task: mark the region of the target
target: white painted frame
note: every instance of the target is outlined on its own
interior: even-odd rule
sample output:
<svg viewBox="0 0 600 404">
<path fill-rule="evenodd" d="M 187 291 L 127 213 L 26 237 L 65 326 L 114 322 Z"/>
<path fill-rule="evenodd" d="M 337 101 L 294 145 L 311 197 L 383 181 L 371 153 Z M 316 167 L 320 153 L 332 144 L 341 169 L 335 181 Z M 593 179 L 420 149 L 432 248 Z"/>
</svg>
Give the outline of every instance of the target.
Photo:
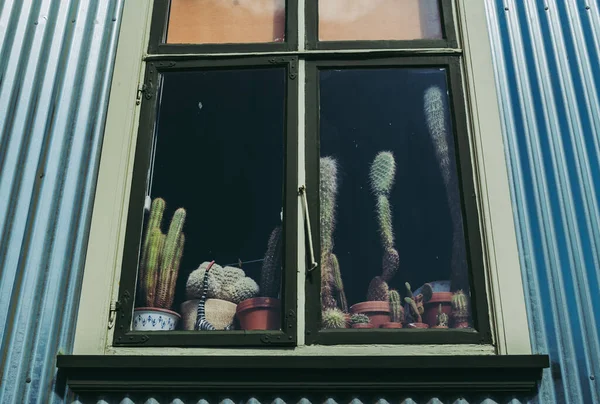
<svg viewBox="0 0 600 404">
<path fill-rule="evenodd" d="M 142 82 L 145 66 L 144 58 L 149 36 L 152 6 L 152 0 L 128 0 L 124 6 L 103 145 L 75 337 L 74 354 L 205 355 L 364 355 L 457 355 L 532 354 L 508 179 L 508 172 L 504 151 L 484 2 L 477 0 L 457 0 L 454 12 L 459 28 L 459 41 L 463 50 L 463 63 L 472 156 L 481 223 L 487 291 L 494 345 L 414 345 L 304 346 L 304 310 L 305 250 L 303 234 L 298 237 L 298 347 L 292 350 L 261 350 L 249 348 L 202 348 L 112 347 L 113 330 L 109 328 L 109 310 L 111 302 L 116 300 L 118 291 L 140 108 L 136 104 L 138 84 Z M 304 145 L 304 92 L 302 87 L 299 92 L 299 145 Z M 299 0 L 299 22 L 300 54 L 304 53 L 304 0 Z M 304 148 L 299 146 L 299 184 L 305 183 Z M 299 60 L 299 83 L 305 83 L 305 61 Z M 298 231 L 304 230 L 304 218 L 299 216 Z"/>
</svg>

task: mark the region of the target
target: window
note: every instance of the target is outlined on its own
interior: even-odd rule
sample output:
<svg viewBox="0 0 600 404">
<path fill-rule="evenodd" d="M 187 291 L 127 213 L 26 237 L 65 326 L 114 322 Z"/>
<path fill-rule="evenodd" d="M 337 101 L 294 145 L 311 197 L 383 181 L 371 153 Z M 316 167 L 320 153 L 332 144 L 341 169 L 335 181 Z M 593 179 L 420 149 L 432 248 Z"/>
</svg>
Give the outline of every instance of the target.
<svg viewBox="0 0 600 404">
<path fill-rule="evenodd" d="M 124 17 L 136 23 L 123 24 L 117 61 L 130 76 L 115 75 L 96 197 L 76 341 L 76 353 L 162 353 L 164 348 L 299 347 L 289 353 L 320 352 L 318 345 L 346 346 L 392 344 L 404 353 L 418 351 L 420 346 L 449 343 L 467 353 L 530 353 L 515 239 L 487 40 L 479 38 L 485 29 L 484 6 L 475 2 L 424 0 L 388 0 L 345 2 L 334 0 L 233 0 L 229 1 L 155 0 L 151 6 L 139 0 L 137 6 L 125 5 Z M 252 326 L 243 311 L 257 322 Z"/>
</svg>

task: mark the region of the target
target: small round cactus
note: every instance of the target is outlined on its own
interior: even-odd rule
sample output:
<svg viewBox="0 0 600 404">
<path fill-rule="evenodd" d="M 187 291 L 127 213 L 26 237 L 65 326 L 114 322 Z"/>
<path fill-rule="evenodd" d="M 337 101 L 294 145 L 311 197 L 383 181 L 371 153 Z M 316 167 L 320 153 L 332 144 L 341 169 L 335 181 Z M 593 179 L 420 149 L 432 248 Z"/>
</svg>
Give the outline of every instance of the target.
<svg viewBox="0 0 600 404">
<path fill-rule="evenodd" d="M 436 325 L 439 327 L 448 327 L 448 325 L 449 319 L 447 314 L 443 312 L 442 304 L 440 302 L 438 309 L 438 313 L 436 317 L 437 320 Z"/>
<path fill-rule="evenodd" d="M 322 327 L 325 329 L 335 329 L 346 328 L 346 322 L 347 322 L 345 313 L 338 309 L 334 308 L 335 309 L 327 309 L 322 312 Z"/>
<path fill-rule="evenodd" d="M 366 324 L 370 323 L 370 320 L 368 316 L 364 314 L 353 314 L 350 318 L 350 323 L 353 324 Z"/>
</svg>

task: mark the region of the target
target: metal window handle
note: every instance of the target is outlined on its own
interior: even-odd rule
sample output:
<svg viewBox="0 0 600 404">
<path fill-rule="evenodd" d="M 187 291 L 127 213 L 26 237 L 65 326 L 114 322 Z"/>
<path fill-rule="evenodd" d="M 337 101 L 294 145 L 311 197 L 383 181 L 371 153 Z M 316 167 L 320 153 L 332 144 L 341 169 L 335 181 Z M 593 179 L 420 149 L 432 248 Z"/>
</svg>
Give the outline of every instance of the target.
<svg viewBox="0 0 600 404">
<path fill-rule="evenodd" d="M 306 194 L 306 186 L 302 184 L 299 188 L 299 194 L 302 198 L 304 211 L 305 221 L 306 225 L 305 226 L 306 235 L 308 240 L 308 246 L 310 262 L 308 267 L 307 272 L 311 272 L 318 266 L 318 262 L 316 262 L 314 255 L 314 251 L 312 239 L 312 235 L 308 205 Z"/>
</svg>

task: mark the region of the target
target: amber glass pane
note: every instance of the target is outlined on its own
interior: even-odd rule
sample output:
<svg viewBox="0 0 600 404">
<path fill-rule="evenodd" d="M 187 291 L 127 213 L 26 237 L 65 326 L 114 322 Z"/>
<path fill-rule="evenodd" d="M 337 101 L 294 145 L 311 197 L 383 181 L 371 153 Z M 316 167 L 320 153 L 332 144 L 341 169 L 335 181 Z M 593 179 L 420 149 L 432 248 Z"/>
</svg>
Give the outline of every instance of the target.
<svg viewBox="0 0 600 404">
<path fill-rule="evenodd" d="M 218 43 L 251 43 L 280 42 L 284 41 L 285 25 L 285 0 L 172 0 L 169 19 L 167 42 L 172 44 L 181 43 L 197 44 Z"/>
<path fill-rule="evenodd" d="M 319 40 L 324 41 L 367 40 L 401 40 L 424 39 L 442 39 L 442 32 L 440 20 L 440 14 L 437 0 L 319 0 Z"/>
<path fill-rule="evenodd" d="M 462 212 L 446 71 L 439 68 L 365 68 L 337 70 L 323 69 L 319 73 L 320 98 L 319 105 L 320 159 L 321 295 L 323 328 L 396 328 L 400 332 L 407 328 L 472 328 L 468 268 Z"/>
</svg>

